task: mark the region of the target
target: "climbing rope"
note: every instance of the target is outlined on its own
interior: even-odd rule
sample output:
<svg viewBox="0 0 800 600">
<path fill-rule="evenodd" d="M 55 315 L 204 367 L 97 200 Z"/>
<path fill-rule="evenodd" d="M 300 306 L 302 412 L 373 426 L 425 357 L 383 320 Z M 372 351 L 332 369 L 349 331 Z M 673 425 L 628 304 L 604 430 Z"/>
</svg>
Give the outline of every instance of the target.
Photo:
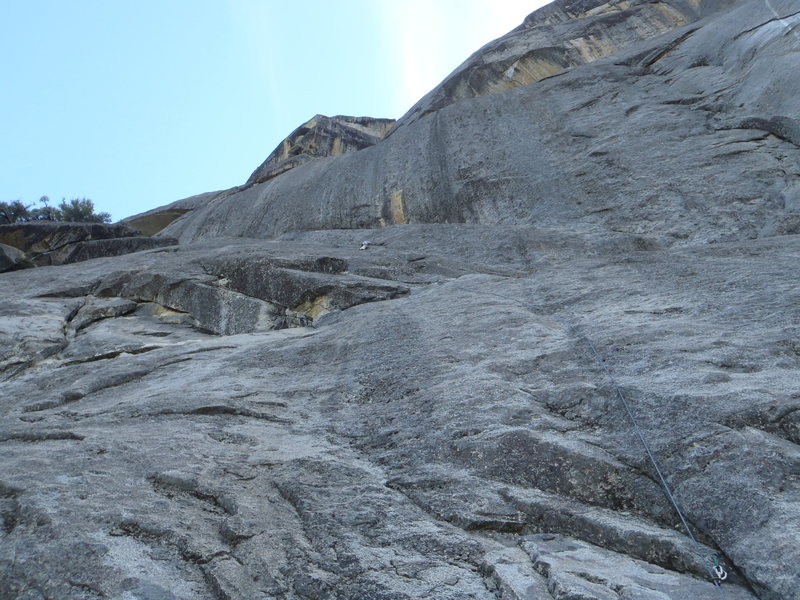
<svg viewBox="0 0 800 600">
<path fill-rule="evenodd" d="M 727 595 L 722 587 L 721 582 L 727 579 L 728 574 L 720 564 L 718 553 L 711 558 L 704 555 L 699 544 L 672 491 L 653 452 L 642 431 L 628 401 L 625 397 L 603 358 L 590 338 L 580 332 L 577 327 L 562 319 L 553 316 L 571 335 L 587 344 L 595 360 L 602 370 L 614 389 L 616 395 L 623 405 L 629 419 L 650 461 L 654 468 L 665 494 L 676 512 L 693 545 L 695 552 L 705 566 L 711 581 L 718 591 L 721 600 L 727 600 Z M 534 312 L 531 308 L 523 303 L 496 293 L 459 286 L 463 289 L 482 295 L 499 297 L 504 301 L 516 304 L 529 312 Z"/>
<path fill-rule="evenodd" d="M 623 405 L 629 419 L 657 474 L 665 493 L 678 516 L 692 543 L 696 553 L 706 566 L 710 579 L 717 589 L 721 599 L 726 600 L 727 597 L 720 583 L 727 578 L 727 573 L 719 562 L 719 554 L 715 555 L 711 560 L 704 555 L 668 483 L 665 478 L 657 460 L 648 443 L 627 400 L 609 369 L 604 359 L 597 350 L 595 344 L 585 335 L 581 334 L 575 326 L 568 325 L 568 331 L 577 338 L 583 340 L 589 347 L 596 361 L 604 372 L 606 377 L 614 388 L 616 395 Z"/>
</svg>

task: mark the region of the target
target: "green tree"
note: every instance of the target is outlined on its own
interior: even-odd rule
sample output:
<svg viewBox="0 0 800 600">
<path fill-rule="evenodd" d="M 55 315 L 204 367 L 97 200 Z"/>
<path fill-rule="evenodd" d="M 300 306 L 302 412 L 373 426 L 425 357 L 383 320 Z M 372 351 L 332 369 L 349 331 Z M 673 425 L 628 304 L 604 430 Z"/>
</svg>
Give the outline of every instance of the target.
<svg viewBox="0 0 800 600">
<path fill-rule="evenodd" d="M 39 201 L 42 206 L 35 208 L 30 211 L 30 220 L 41 220 L 54 221 L 59 220 L 57 217 L 57 209 L 49 205 L 50 201 L 49 197 L 45 195 L 40 198 Z"/>
<path fill-rule="evenodd" d="M 10 202 L 0 202 L 0 224 L 6 224 L 30 221 L 59 221 L 111 223 L 111 215 L 106 212 L 95 213 L 95 208 L 92 200 L 85 198 L 75 198 L 68 201 L 63 197 L 58 207 L 51 206 L 49 196 L 42 196 L 39 200 L 40 206 L 32 208 L 18 200 Z"/>
<path fill-rule="evenodd" d="M 18 200 L 10 202 L 0 202 L 0 224 L 9 224 L 23 221 L 27 221 L 31 218 L 29 206 L 24 204 L 21 201 Z"/>
<path fill-rule="evenodd" d="M 61 221 L 111 223 L 111 215 L 106 212 L 95 213 L 95 208 L 92 200 L 85 198 L 73 198 L 69 202 L 63 198 L 56 211 L 56 220 Z"/>
</svg>

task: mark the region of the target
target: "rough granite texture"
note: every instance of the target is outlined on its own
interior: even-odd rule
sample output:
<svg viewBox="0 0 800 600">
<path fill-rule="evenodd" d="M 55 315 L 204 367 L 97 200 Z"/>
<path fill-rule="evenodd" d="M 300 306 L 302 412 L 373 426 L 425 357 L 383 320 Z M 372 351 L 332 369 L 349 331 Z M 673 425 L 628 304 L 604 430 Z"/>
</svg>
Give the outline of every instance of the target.
<svg viewBox="0 0 800 600">
<path fill-rule="evenodd" d="M 24 252 L 39 254 L 54 251 L 71 244 L 94 239 L 109 239 L 136 236 L 138 232 L 125 225 L 121 224 L 89 223 L 77 223 L 50 221 L 34 221 L 0 225 L 0 242 L 15 247 Z"/>
<path fill-rule="evenodd" d="M 630 11 L 680 11 L 688 23 L 643 39 L 633 37 L 607 56 L 505 91 L 457 99 L 404 125 L 370 148 L 340 156 L 316 158 L 265 181 L 182 201 L 164 209 L 185 211 L 163 233 L 180 238 L 180 245 L 0 275 L 0 599 L 24 600 L 411 600 L 719 600 L 706 571 L 716 553 L 729 574 L 721 589 L 730 600 L 798 600 L 800 595 L 800 309 L 796 272 L 800 254 L 800 178 L 798 60 L 800 9 L 793 0 L 614 2 L 560 0 L 534 13 L 517 32 L 549 26 L 560 32 L 630 17 Z M 689 523 L 698 545 L 687 537 L 626 414 L 615 386 L 624 394 Z"/>
<path fill-rule="evenodd" d="M 631 45 L 696 21 L 719 10 L 736 4 L 736 0 L 572 0 L 555 2 L 531 14 L 518 28 L 478 50 L 439 85 L 416 104 L 399 120 L 395 129 L 399 129 L 450 104 L 483 95 L 498 93 L 529 84 L 616 53 Z"/>
<path fill-rule="evenodd" d="M 15 247 L 0 243 L 0 272 L 2 272 L 24 267 L 27 261 L 27 255 L 22 251 Z"/>
<path fill-rule="evenodd" d="M 367 117 L 333 116 L 317 115 L 294 131 L 281 143 L 253 173 L 246 184 L 261 183 L 314 158 L 337 156 L 358 151 L 376 144 L 381 141 L 396 122 L 392 119 L 378 119 Z"/>
<path fill-rule="evenodd" d="M 82 223 L 42 221 L 0 225 L 0 241 L 17 250 L 22 255 L 16 254 L 18 260 L 8 269 L 37 266 L 60 265 L 108 256 L 114 256 L 176 244 L 178 240 L 165 236 L 157 238 L 144 237 L 126 224 Z M 0 262 L 0 271 L 5 270 Z"/>
</svg>

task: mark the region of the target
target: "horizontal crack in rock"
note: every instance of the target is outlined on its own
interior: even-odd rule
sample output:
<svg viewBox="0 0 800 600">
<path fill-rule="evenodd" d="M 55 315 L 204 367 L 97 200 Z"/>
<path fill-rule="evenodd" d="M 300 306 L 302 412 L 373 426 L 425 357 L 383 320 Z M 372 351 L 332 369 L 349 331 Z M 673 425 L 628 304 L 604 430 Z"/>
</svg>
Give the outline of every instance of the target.
<svg viewBox="0 0 800 600">
<path fill-rule="evenodd" d="M 238 416 L 252 418 L 276 423 L 287 424 L 291 424 L 293 421 L 273 415 L 243 408 L 238 408 L 225 405 L 211 405 L 189 410 L 168 410 L 151 413 L 147 416 L 178 415 L 222 416 Z"/>
<path fill-rule="evenodd" d="M 36 442 L 66 440 L 83 441 L 86 436 L 69 431 L 48 430 L 50 431 L 33 431 L 11 432 L 0 432 L 0 442 L 14 441 L 29 442 Z"/>
</svg>

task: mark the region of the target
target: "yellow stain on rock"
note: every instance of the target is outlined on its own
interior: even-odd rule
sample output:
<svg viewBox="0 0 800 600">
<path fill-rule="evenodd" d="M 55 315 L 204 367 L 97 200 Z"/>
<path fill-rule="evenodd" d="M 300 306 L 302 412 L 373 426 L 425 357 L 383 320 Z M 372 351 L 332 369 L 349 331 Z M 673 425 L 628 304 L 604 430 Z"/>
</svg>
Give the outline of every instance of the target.
<svg viewBox="0 0 800 600">
<path fill-rule="evenodd" d="M 158 317 L 165 317 L 180 316 L 186 314 L 186 313 L 180 311 L 174 310 L 170 308 L 160 304 L 156 304 L 153 311 L 153 314 Z"/>
<path fill-rule="evenodd" d="M 190 319 L 196 323 L 197 321 L 189 313 L 178 310 L 156 303 L 154 303 L 152 315 L 162 322 L 170 324 L 180 324 L 185 323 L 187 319 Z"/>
<path fill-rule="evenodd" d="M 184 214 L 191 211 L 191 209 L 169 209 L 146 215 L 128 220 L 126 223 L 133 228 L 139 230 L 142 235 L 147 236 L 152 236 L 162 230 L 178 218 Z"/>
<path fill-rule="evenodd" d="M 630 2 L 623 0 L 623 1 L 613 5 L 611 3 L 607 2 L 588 11 L 582 14 L 582 18 L 608 14 L 614 12 L 618 12 L 630 8 Z"/>
<path fill-rule="evenodd" d="M 575 38 L 567 42 L 576 49 L 584 62 L 589 63 L 607 56 L 617 51 L 618 47 L 609 40 L 599 39 L 592 35 L 582 38 Z"/>
<path fill-rule="evenodd" d="M 329 297 L 325 295 L 316 297 L 312 300 L 304 302 L 292 309 L 296 313 L 309 316 L 314 322 L 324 315 L 332 310 Z"/>
<path fill-rule="evenodd" d="M 564 70 L 564 66 L 553 63 L 544 59 L 526 57 L 514 62 L 504 73 L 506 79 L 497 81 L 492 83 L 488 90 L 491 93 L 495 93 L 505 91 L 512 88 L 529 84 L 547 77 L 558 74 Z"/>
<path fill-rule="evenodd" d="M 0 242 L 19 249 L 25 248 L 27 244 L 22 230 L 17 230 L 10 233 L 5 233 L 2 240 Z M 37 243 L 28 248 L 28 251 L 39 252 L 43 252 L 49 250 L 49 246 L 45 244 Z"/>
<path fill-rule="evenodd" d="M 279 156 L 280 159 L 283 160 L 289 157 L 292 147 L 292 143 L 286 138 L 281 144 L 281 148 Z"/>
<path fill-rule="evenodd" d="M 331 151 L 331 156 L 337 156 L 343 154 L 343 146 L 342 137 L 338 136 L 334 138 Z"/>
<path fill-rule="evenodd" d="M 672 22 L 680 26 L 690 23 L 686 16 L 675 8 L 667 4 L 659 2 L 654 4 L 653 6 Z"/>
<path fill-rule="evenodd" d="M 394 224 L 407 224 L 407 220 L 404 213 L 404 204 L 402 190 L 392 193 L 390 197 L 390 209 L 392 220 Z"/>
</svg>

